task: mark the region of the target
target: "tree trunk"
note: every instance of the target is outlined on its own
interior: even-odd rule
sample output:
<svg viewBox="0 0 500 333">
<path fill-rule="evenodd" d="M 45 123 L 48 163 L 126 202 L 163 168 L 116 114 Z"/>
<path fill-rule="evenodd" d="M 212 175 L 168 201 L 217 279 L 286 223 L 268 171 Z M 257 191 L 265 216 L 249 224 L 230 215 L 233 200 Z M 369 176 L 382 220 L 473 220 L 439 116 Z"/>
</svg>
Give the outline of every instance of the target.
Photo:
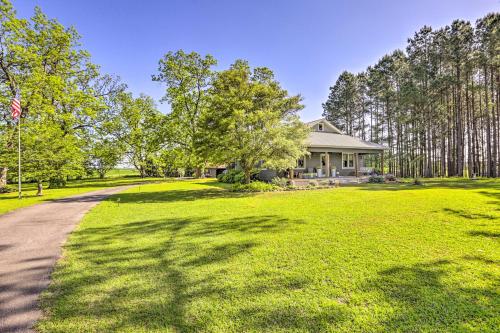
<svg viewBox="0 0 500 333">
<path fill-rule="evenodd" d="M 488 75 L 486 67 L 484 69 L 485 91 L 484 89 L 485 99 L 485 112 L 486 116 L 485 122 L 486 120 L 486 148 L 487 154 L 486 158 L 487 168 L 486 166 L 487 173 L 487 177 L 493 177 L 493 172 L 492 147 L 491 143 L 492 138 L 490 113 L 488 91 Z"/>
<path fill-rule="evenodd" d="M 492 168 L 491 177 L 498 177 L 497 167 L 498 161 L 497 157 L 498 145 L 497 128 L 497 124 L 495 112 L 495 102 L 494 104 L 495 95 L 494 88 L 495 84 L 494 80 L 493 69 L 490 69 L 490 85 L 491 89 L 490 93 L 491 99 L 491 108 L 492 134 L 493 138 L 492 139 L 493 144 L 492 151 Z"/>
<path fill-rule="evenodd" d="M 41 181 L 38 181 L 37 184 L 37 194 L 35 195 L 39 196 L 42 196 L 43 194 L 43 185 Z"/>
<path fill-rule="evenodd" d="M 245 180 L 245 184 L 249 184 L 251 180 L 251 169 L 246 169 L 244 170 Z"/>
<path fill-rule="evenodd" d="M 204 178 L 204 168 L 202 167 L 196 167 L 195 170 L 195 178 Z"/>
<path fill-rule="evenodd" d="M 7 183 L 7 174 L 8 168 L 6 167 L 0 167 L 0 189 L 6 187 Z"/>
</svg>

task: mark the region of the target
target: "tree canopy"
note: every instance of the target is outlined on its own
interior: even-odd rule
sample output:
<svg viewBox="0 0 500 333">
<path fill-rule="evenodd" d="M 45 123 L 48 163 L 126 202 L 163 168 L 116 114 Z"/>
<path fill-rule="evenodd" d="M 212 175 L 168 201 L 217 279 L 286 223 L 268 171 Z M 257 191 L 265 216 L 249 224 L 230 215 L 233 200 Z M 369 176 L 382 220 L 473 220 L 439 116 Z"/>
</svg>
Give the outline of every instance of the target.
<svg viewBox="0 0 500 333">
<path fill-rule="evenodd" d="M 265 166 L 277 169 L 284 169 L 294 167 L 297 159 L 306 153 L 304 144 L 308 131 L 307 127 L 298 119 L 297 112 L 303 107 L 300 96 L 289 96 L 286 90 L 282 89 L 269 68 L 256 68 L 252 70 L 246 61 L 237 60 L 229 69 L 217 74 L 212 87 L 209 111 L 204 118 L 204 130 L 207 134 L 204 138 L 205 145 L 210 152 L 212 160 L 225 163 L 237 162 L 244 172 L 246 183 L 250 181 L 251 171 L 260 163 Z"/>
</svg>

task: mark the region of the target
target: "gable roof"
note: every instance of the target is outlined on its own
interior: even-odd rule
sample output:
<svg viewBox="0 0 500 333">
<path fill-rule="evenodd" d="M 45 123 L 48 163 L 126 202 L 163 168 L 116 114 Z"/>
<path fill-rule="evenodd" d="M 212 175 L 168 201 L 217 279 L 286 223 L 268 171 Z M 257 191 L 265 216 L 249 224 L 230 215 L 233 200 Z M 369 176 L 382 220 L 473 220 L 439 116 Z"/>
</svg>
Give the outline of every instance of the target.
<svg viewBox="0 0 500 333">
<path fill-rule="evenodd" d="M 317 124 L 320 123 L 322 123 L 328 127 L 334 132 L 340 134 L 342 134 L 342 131 L 339 129 L 326 119 L 324 118 L 320 118 L 322 119 L 315 120 L 307 123 L 305 124 L 312 128 L 313 127 Z"/>
<path fill-rule="evenodd" d="M 310 147 L 328 148 L 345 149 L 351 149 L 374 150 L 389 150 L 387 146 L 362 140 L 358 138 L 344 134 L 336 127 L 324 118 L 307 123 L 308 126 L 312 127 L 321 122 L 327 126 L 331 126 L 335 133 L 327 132 L 311 131 L 306 144 Z"/>
</svg>

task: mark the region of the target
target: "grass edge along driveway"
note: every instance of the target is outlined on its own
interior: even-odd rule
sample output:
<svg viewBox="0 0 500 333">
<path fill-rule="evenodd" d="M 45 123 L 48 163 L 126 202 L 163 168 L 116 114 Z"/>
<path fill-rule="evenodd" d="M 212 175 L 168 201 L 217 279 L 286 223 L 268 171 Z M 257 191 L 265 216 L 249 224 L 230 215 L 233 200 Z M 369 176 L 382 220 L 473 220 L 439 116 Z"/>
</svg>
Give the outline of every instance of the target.
<svg viewBox="0 0 500 333">
<path fill-rule="evenodd" d="M 17 189 L 15 192 L 0 194 L 0 215 L 14 210 L 20 208 L 53 200 L 106 188 L 118 186 L 138 184 L 161 181 L 164 179 L 158 178 L 150 178 L 142 179 L 139 177 L 111 177 L 113 178 L 97 179 L 89 179 L 74 181 L 69 181 L 66 187 L 51 189 L 44 189 L 44 196 L 36 196 L 36 184 L 29 183 L 27 184 L 23 184 L 23 196 L 21 200 L 18 199 L 18 194 Z"/>
<path fill-rule="evenodd" d="M 192 332 L 196 331 L 253 332 L 269 331 L 278 332 L 386 332 L 390 331 L 449 332 L 494 332 L 500 323 L 499 271 L 500 255 L 498 250 L 500 186 L 498 181 L 432 181 L 422 188 L 405 184 L 385 185 L 364 185 L 327 190 L 250 194 L 231 193 L 222 189 L 214 181 L 189 181 L 149 185 L 127 191 L 105 201 L 91 211 L 70 238 L 64 250 L 64 257 L 53 274 L 53 282 L 42 300 L 46 316 L 36 327 L 42 332 L 78 332 L 101 331 L 140 332 Z"/>
</svg>

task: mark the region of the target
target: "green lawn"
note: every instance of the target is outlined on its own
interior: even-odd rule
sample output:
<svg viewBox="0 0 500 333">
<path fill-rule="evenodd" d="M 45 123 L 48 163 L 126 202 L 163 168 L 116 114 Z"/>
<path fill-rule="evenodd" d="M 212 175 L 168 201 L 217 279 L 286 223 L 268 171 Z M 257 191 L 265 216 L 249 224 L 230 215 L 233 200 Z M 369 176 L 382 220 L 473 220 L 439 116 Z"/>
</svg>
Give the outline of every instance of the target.
<svg viewBox="0 0 500 333">
<path fill-rule="evenodd" d="M 91 211 L 65 246 L 64 257 L 53 274 L 53 283 L 41 302 L 47 316 L 37 325 L 41 332 L 260 332 L 264 331 L 295 332 L 497 332 L 500 325 L 500 181 L 430 181 L 424 186 L 371 184 L 323 190 L 253 194 L 240 194 L 227 191 L 212 181 L 184 181 L 143 186 L 112 197 Z"/>
<path fill-rule="evenodd" d="M 116 169 L 110 170 L 106 175 L 106 177 L 112 178 L 115 177 L 122 177 L 139 176 L 139 172 L 135 169 L 127 168 L 118 168 Z"/>
<path fill-rule="evenodd" d="M 64 197 L 114 186 L 124 185 L 156 180 L 149 178 L 145 180 L 138 177 L 130 176 L 130 172 L 126 173 L 122 171 L 123 175 L 116 175 L 122 170 L 113 172 L 112 175 L 104 179 L 90 179 L 69 181 L 66 187 L 55 189 L 44 189 L 44 196 L 36 196 L 37 191 L 34 183 L 23 184 L 23 198 L 19 200 L 17 191 L 5 194 L 0 194 L 0 214 L 19 208 Z M 17 184 L 10 184 L 9 186 L 17 189 Z"/>
</svg>

